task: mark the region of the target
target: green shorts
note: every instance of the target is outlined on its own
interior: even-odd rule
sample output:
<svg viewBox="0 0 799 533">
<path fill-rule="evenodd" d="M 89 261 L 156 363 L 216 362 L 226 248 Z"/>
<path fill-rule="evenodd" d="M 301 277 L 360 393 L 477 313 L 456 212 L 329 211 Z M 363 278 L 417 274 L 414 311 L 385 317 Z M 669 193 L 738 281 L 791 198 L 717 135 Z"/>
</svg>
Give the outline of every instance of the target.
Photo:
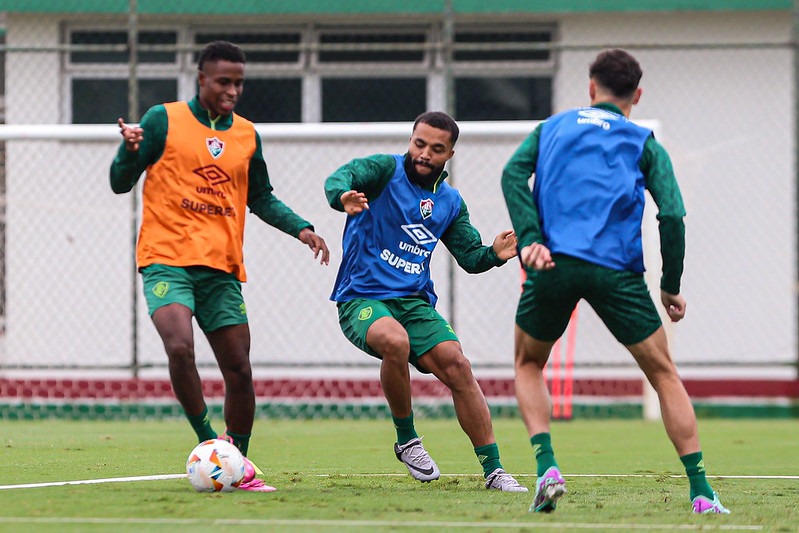
<svg viewBox="0 0 799 533">
<path fill-rule="evenodd" d="M 246 309 L 241 290 L 241 282 L 232 274 L 201 266 L 189 267 L 176 267 L 159 264 L 153 264 L 141 270 L 145 297 L 150 315 L 163 306 L 174 303 L 182 304 L 192 311 L 201 329 L 205 332 L 210 332 L 225 326 L 248 323 Z"/>
<path fill-rule="evenodd" d="M 625 345 L 635 344 L 644 340 L 654 333 L 662 323 L 642 274 L 614 270 L 568 256 L 558 255 L 553 258 L 557 267 L 548 271 L 535 271 L 527 269 L 527 278 L 523 285 L 523 290 L 517 309 L 516 324 L 524 331 L 539 341 L 554 341 L 561 337 L 567 326 L 572 312 L 579 300 L 585 299 L 619 342 Z"/>
<path fill-rule="evenodd" d="M 459 341 L 451 326 L 426 300 L 418 297 L 404 297 L 382 300 L 373 300 L 358 298 L 339 304 L 338 308 L 339 322 L 345 337 L 357 347 L 368 354 L 381 360 L 380 355 L 373 351 L 366 343 L 366 337 L 369 327 L 379 318 L 389 316 L 397 320 L 405 329 L 409 337 L 410 349 L 409 362 L 421 372 L 427 374 L 431 373 L 419 365 L 419 358 L 439 343 L 450 340 Z"/>
</svg>

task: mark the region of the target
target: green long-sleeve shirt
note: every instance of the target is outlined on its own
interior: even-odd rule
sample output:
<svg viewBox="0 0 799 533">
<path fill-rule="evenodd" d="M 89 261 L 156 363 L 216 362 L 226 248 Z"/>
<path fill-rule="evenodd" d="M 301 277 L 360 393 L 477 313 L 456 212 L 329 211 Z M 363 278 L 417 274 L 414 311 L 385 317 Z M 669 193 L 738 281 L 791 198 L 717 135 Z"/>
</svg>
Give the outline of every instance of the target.
<svg viewBox="0 0 799 533">
<path fill-rule="evenodd" d="M 163 154 L 168 128 L 168 119 L 165 106 L 157 105 L 148 110 L 142 118 L 140 125 L 144 131 L 138 152 L 127 151 L 123 140 L 110 169 L 110 182 L 112 190 L 119 195 L 132 189 L 148 166 L 158 161 Z M 312 224 L 299 216 L 289 207 L 273 195 L 273 190 L 262 151 L 260 138 L 255 131 L 256 148 L 249 165 L 249 180 L 247 205 L 254 214 L 270 225 L 296 238 L 304 228 L 314 229 Z M 211 120 L 208 111 L 200 105 L 196 96 L 188 103 L 193 114 L 199 122 L 212 129 L 223 131 L 231 127 L 233 118 L 232 114 Z"/>
<path fill-rule="evenodd" d="M 325 193 L 330 206 L 337 210 L 344 211 L 340 198 L 343 193 L 353 189 L 365 194 L 370 202 L 377 198 L 389 183 L 396 170 L 396 161 L 393 155 L 377 154 L 365 158 L 355 159 L 336 170 L 325 182 Z M 459 213 L 441 237 L 441 240 L 456 260 L 460 267 L 470 273 L 478 273 L 486 271 L 493 267 L 503 265 L 506 261 L 499 258 L 491 246 L 484 246 L 479 231 L 472 225 L 466 203 L 461 197 L 461 205 Z M 428 190 L 434 191 L 447 176 L 446 170 Z"/>
<path fill-rule="evenodd" d="M 645 143 L 639 166 L 645 178 L 646 186 L 658 208 L 657 219 L 659 223 L 660 249 L 662 260 L 662 274 L 660 288 L 671 294 L 679 294 L 685 254 L 685 228 L 684 224 L 685 208 L 669 155 L 663 146 L 651 135 Z M 505 166 L 502 176 L 501 185 L 513 227 L 516 233 L 520 249 L 534 242 L 543 242 L 540 217 L 529 186 L 529 178 L 535 173 L 539 150 L 539 144 L 542 125 L 539 125 L 522 143 Z M 621 110 L 611 104 L 598 104 L 597 106 L 621 115 Z"/>
</svg>

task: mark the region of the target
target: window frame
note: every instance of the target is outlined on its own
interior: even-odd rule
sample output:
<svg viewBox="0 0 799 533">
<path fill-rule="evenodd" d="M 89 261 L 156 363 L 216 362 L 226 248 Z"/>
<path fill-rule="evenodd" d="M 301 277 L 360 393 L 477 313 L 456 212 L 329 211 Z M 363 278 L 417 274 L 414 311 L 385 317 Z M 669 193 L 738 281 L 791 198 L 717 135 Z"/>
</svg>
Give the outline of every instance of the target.
<svg viewBox="0 0 799 533">
<path fill-rule="evenodd" d="M 298 59 L 295 63 L 247 61 L 247 79 L 299 79 L 302 90 L 299 123 L 322 123 L 322 80 L 333 78 L 404 78 L 426 78 L 425 102 L 428 109 L 446 109 L 446 77 L 515 77 L 548 78 L 554 86 L 557 68 L 557 52 L 551 51 L 548 60 L 471 61 L 453 60 L 447 72 L 442 46 L 443 38 L 443 23 L 437 18 L 433 20 L 403 21 L 402 25 L 391 25 L 389 21 L 376 20 L 367 27 L 348 24 L 319 24 L 312 22 L 278 22 L 267 27 L 253 25 L 251 20 L 234 28 L 229 34 L 249 34 L 260 35 L 295 33 L 299 34 Z M 424 35 L 423 55 L 421 61 L 337 62 L 320 61 L 321 35 L 342 34 L 420 34 Z M 160 79 L 174 77 L 177 81 L 177 100 L 189 100 L 196 95 L 196 68 L 194 62 L 197 36 L 203 34 L 225 34 L 228 26 L 172 22 L 141 25 L 139 32 L 170 31 L 176 33 L 177 49 L 175 63 L 140 63 L 137 67 L 138 79 Z M 61 53 L 63 88 L 62 112 L 65 121 L 70 124 L 73 120 L 71 87 L 73 78 L 127 79 L 129 66 L 125 63 L 71 63 L 69 51 Z M 557 38 L 556 24 L 541 23 L 521 24 L 516 21 L 458 21 L 455 33 L 549 32 L 553 43 Z M 77 23 L 64 22 L 61 42 L 70 43 L 72 31 L 127 32 L 127 26 L 121 23 L 109 25 L 107 21 L 94 20 Z M 141 115 L 147 110 L 139 109 Z"/>
<path fill-rule="evenodd" d="M 127 63 L 112 63 L 108 62 L 88 63 L 79 62 L 74 64 L 70 59 L 70 51 L 61 52 L 61 61 L 64 82 L 62 88 L 62 114 L 65 123 L 74 124 L 72 84 L 75 79 L 91 78 L 97 80 L 127 80 L 129 75 L 129 68 Z M 137 79 L 142 80 L 169 79 L 177 79 L 177 91 L 176 98 L 181 99 L 183 79 L 180 75 L 182 62 L 182 54 L 178 49 L 175 54 L 175 61 L 171 63 L 141 63 L 137 65 Z M 72 32 L 118 32 L 127 34 L 128 28 L 122 24 L 107 24 L 82 22 L 78 24 L 65 25 L 62 37 L 62 41 L 68 45 L 71 41 Z M 145 32 L 174 32 L 176 36 L 176 45 L 179 49 L 184 38 L 184 30 L 177 25 L 171 24 L 149 25 L 139 30 Z M 139 109 L 139 115 L 145 114 L 146 109 Z"/>
</svg>

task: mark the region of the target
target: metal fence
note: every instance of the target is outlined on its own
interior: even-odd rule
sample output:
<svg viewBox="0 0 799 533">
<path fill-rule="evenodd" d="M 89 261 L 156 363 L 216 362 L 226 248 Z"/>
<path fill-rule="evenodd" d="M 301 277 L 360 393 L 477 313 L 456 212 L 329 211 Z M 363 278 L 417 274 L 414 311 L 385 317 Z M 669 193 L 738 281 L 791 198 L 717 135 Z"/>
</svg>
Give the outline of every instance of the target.
<svg viewBox="0 0 799 533">
<path fill-rule="evenodd" d="M 600 18 L 605 34 L 588 20 L 510 28 L 504 41 L 483 25 L 426 22 L 420 39 L 411 24 L 395 26 L 392 39 L 352 38 L 368 26 L 307 29 L 307 25 L 246 26 L 232 35 L 221 27 L 143 20 L 133 35 L 148 36 L 132 58 L 127 42 L 129 20 L 118 18 L 61 21 L 56 17 L 9 17 L 5 44 L 6 116 L 4 180 L 3 256 L 5 333 L 0 369 L 78 368 L 162 369 L 165 362 L 157 336 L 141 306 L 131 312 L 131 286 L 138 283 L 131 266 L 134 222 L 130 196 L 113 196 L 107 184 L 107 170 L 116 148 L 111 116 L 135 117 L 166 94 L 188 99 L 194 93 L 195 53 L 202 41 L 222 37 L 240 41 L 249 56 L 243 113 L 261 117 L 265 154 L 277 196 L 314 223 L 335 252 L 330 268 L 317 267 L 303 246 L 252 219 L 248 224 L 246 258 L 251 279 L 245 289 L 253 328 L 253 361 L 256 366 L 347 367 L 374 363 L 348 345 L 338 330 L 334 307 L 327 299 L 335 275 L 343 216 L 327 207 L 321 187 L 326 176 L 349 159 L 377 152 L 404 152 L 413 116 L 426 109 L 450 109 L 467 131 L 473 120 L 518 118 L 530 122 L 567 108 L 587 104 L 587 66 L 600 49 L 618 45 L 634 53 L 644 68 L 644 95 L 631 118 L 658 125 L 658 134 L 671 155 L 687 206 L 687 259 L 682 293 L 688 298 L 688 317 L 671 330 L 674 357 L 686 373 L 710 367 L 715 376 L 730 372 L 764 372 L 793 376 L 797 365 L 795 123 L 790 25 L 771 15 L 732 19 L 728 29 L 706 19 L 706 33 L 675 17 L 647 30 L 640 16 L 614 27 L 609 16 Z M 509 370 L 518 272 L 513 264 L 479 276 L 451 273 L 443 256 L 434 260 L 434 274 L 443 293 L 442 312 L 453 320 L 477 371 Z M 452 173 L 486 242 L 510 224 L 498 189 L 502 166 L 524 136 L 510 124 L 504 134 L 464 137 L 458 144 Z M 589 372 L 623 372 L 633 363 L 586 307 L 578 323 L 577 368 Z M 73 122 L 105 123 L 101 140 L 36 139 L 34 126 Z M 376 126 L 364 126 L 356 138 L 314 136 L 314 123 L 352 121 L 353 126 L 374 119 L 392 121 L 392 134 L 362 138 Z M 307 139 L 279 135 L 284 122 L 297 122 Z M 651 242 L 649 270 L 658 271 L 657 242 Z M 211 365 L 212 358 L 201 344 L 199 359 Z M 638 33 L 622 32 L 634 22 Z"/>
</svg>

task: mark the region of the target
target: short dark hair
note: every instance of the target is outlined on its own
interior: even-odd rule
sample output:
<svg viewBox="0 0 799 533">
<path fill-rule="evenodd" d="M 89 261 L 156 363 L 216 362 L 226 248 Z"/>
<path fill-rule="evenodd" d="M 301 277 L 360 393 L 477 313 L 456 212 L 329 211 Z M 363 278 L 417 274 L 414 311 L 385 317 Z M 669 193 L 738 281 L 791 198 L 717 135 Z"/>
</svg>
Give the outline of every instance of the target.
<svg viewBox="0 0 799 533">
<path fill-rule="evenodd" d="M 234 63 L 246 63 L 246 58 L 242 49 L 237 45 L 227 41 L 218 40 L 209 43 L 204 47 L 199 56 L 198 63 L 198 70 L 202 70 L 205 62 L 213 62 L 221 60 L 225 60 Z"/>
<path fill-rule="evenodd" d="M 642 74 L 642 70 L 637 60 L 629 53 L 621 49 L 609 49 L 599 53 L 589 68 L 589 77 L 602 87 L 608 90 L 617 98 L 630 98 L 638 87 Z"/>
<path fill-rule="evenodd" d="M 414 132 L 419 123 L 425 123 L 437 129 L 448 131 L 450 134 L 453 147 L 459 138 L 459 127 L 453 118 L 446 113 L 438 111 L 429 111 L 421 114 L 416 118 L 413 127 Z"/>
</svg>

